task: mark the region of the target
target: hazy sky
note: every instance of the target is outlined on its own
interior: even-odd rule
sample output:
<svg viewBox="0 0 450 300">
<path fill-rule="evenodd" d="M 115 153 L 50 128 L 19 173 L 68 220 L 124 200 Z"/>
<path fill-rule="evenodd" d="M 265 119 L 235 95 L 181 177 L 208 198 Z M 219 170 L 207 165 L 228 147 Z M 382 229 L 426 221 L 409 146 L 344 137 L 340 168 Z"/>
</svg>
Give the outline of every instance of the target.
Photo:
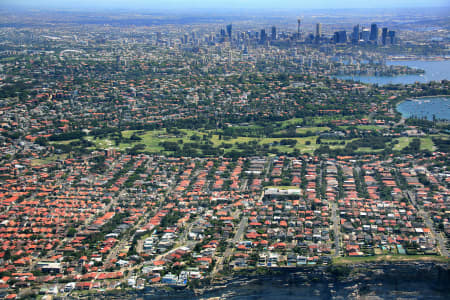
<svg viewBox="0 0 450 300">
<path fill-rule="evenodd" d="M 140 9 L 183 9 L 220 8 L 233 9 L 245 8 L 268 9 L 272 8 L 279 9 L 289 9 L 293 8 L 300 9 L 325 9 L 329 8 L 333 9 L 342 8 L 386 8 L 409 7 L 448 7 L 450 2 L 447 0 L 375 0 L 371 1 L 359 0 L 257 0 L 0 0 L 0 7 L 10 7 L 37 8 L 117 8 Z"/>
</svg>

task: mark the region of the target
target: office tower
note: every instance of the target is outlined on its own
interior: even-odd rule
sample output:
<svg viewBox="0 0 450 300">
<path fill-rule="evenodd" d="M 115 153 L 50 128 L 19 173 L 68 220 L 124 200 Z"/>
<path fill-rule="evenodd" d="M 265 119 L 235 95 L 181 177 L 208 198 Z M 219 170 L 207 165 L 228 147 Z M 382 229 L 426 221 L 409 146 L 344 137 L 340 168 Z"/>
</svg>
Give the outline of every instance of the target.
<svg viewBox="0 0 450 300">
<path fill-rule="evenodd" d="M 156 39 L 159 43 L 160 40 L 161 42 L 162 36 L 161 32 L 156 32 Z"/>
<path fill-rule="evenodd" d="M 305 41 L 305 42 L 309 43 L 313 43 L 314 42 L 314 38 L 315 38 L 313 33 L 310 33 L 306 36 Z"/>
<path fill-rule="evenodd" d="M 359 24 L 358 24 L 353 27 L 352 39 L 352 43 L 355 44 L 357 44 L 359 42 L 360 36 L 360 28 Z"/>
<path fill-rule="evenodd" d="M 261 29 L 260 39 L 262 45 L 263 44 L 266 42 L 267 38 L 266 31 L 265 29 Z"/>
<path fill-rule="evenodd" d="M 339 39 L 339 35 L 338 32 L 334 32 L 333 37 L 333 41 L 334 43 L 338 43 Z"/>
<path fill-rule="evenodd" d="M 370 37 L 370 30 L 366 28 L 364 28 L 363 30 L 362 28 L 361 35 L 361 40 L 365 41 L 363 42 L 368 42 Z"/>
<path fill-rule="evenodd" d="M 300 39 L 301 37 L 301 19 L 298 19 L 297 22 L 298 23 L 297 30 L 297 39 Z"/>
<path fill-rule="evenodd" d="M 322 24 L 318 23 L 316 25 L 315 39 L 315 43 L 319 43 L 320 42 L 321 34 L 321 25 Z"/>
<path fill-rule="evenodd" d="M 271 39 L 273 40 L 277 40 L 277 34 L 276 27 L 274 26 L 272 26 L 271 31 Z"/>
<path fill-rule="evenodd" d="M 226 26 L 226 28 L 227 34 L 230 40 L 231 40 L 232 32 L 232 24 L 230 24 Z"/>
<path fill-rule="evenodd" d="M 335 43 L 345 43 L 347 42 L 347 38 L 346 31 L 339 31 L 334 33 L 333 39 Z"/>
<path fill-rule="evenodd" d="M 347 43 L 347 35 L 345 30 L 341 31 L 339 31 L 339 43 Z"/>
<path fill-rule="evenodd" d="M 266 32 L 265 29 L 261 29 L 260 36 L 260 40 L 261 44 L 264 44 L 266 42 L 267 38 Z"/>
<path fill-rule="evenodd" d="M 371 23 L 370 37 L 370 41 L 372 41 L 377 42 L 378 38 L 378 29 L 377 24 L 373 23 L 372 25 Z"/>
<path fill-rule="evenodd" d="M 396 42 L 396 32 L 394 31 L 389 31 L 388 33 L 390 41 L 391 44 L 395 44 Z"/>
<path fill-rule="evenodd" d="M 382 35 L 381 40 L 382 38 L 382 44 L 385 45 L 386 45 L 388 33 L 388 29 L 389 28 L 385 27 L 383 28 L 382 29 Z"/>
</svg>

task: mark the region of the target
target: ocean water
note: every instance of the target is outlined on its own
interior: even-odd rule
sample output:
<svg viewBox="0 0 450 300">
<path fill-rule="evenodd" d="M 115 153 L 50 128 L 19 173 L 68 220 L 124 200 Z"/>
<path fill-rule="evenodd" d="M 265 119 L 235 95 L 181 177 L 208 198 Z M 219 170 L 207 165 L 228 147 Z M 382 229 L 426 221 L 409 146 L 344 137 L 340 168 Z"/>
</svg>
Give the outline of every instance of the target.
<svg viewBox="0 0 450 300">
<path fill-rule="evenodd" d="M 250 300 L 308 300 L 331 299 L 444 299 L 448 299 L 448 290 L 437 289 L 433 282 L 419 281 L 392 281 L 390 282 L 378 281 L 371 282 L 370 279 L 342 284 L 338 281 L 331 281 L 307 283 L 302 279 L 287 281 L 274 278 L 265 278 L 262 280 L 253 281 L 248 283 L 233 284 L 223 289 L 207 292 L 201 295 L 195 295 L 184 292 L 174 292 L 164 295 L 140 294 L 138 298 L 166 300 L 170 299 L 183 300 L 193 299 Z"/>
<path fill-rule="evenodd" d="M 126 298 L 159 299 L 178 299 L 183 300 L 200 299 L 263 300 L 295 299 L 304 300 L 309 299 L 313 300 L 318 299 L 449 299 L 450 289 L 448 283 L 450 279 L 450 272 L 448 265 L 425 262 L 409 262 L 407 263 L 386 263 L 353 265 L 351 275 L 338 275 L 330 273 L 326 268 L 320 267 L 286 270 L 271 275 L 249 276 L 239 276 L 232 279 L 220 286 L 215 286 L 211 291 L 205 291 L 199 295 L 190 290 L 167 291 L 163 293 L 155 289 L 144 291 Z"/>
</svg>

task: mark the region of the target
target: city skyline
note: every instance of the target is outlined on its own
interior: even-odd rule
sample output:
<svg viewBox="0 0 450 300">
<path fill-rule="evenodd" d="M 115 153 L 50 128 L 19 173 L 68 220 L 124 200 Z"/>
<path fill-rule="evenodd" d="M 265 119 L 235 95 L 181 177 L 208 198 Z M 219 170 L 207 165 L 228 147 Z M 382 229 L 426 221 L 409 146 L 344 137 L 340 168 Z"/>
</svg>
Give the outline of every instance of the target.
<svg viewBox="0 0 450 300">
<path fill-rule="evenodd" d="M 153 0 L 149 1 L 141 0 L 133 0 L 129 1 L 117 0 L 101 0 L 93 2 L 86 0 L 81 0 L 77 1 L 73 0 L 64 1 L 50 0 L 37 1 L 25 0 L 4 0 L 0 6 L 5 8 L 56 9 L 143 9 L 158 10 L 173 9 L 177 10 L 204 9 L 278 9 L 346 9 L 357 8 L 361 9 L 368 8 L 405 8 L 428 7 L 449 7 L 448 2 L 444 0 L 433 0 L 429 1 L 413 0 L 414 1 L 402 0 L 391 1 L 383 0 L 369 3 L 353 0 L 348 0 L 341 2 L 329 0 L 321 0 L 312 2 L 304 1 L 283 0 L 275 2 L 266 0 L 259 1 L 253 0 L 240 1 L 238 0 L 231 0 L 227 1 L 221 0 L 206 1 L 196 0 L 192 1 L 176 0 Z"/>
<path fill-rule="evenodd" d="M 450 49 L 449 7 L 422 7 L 418 5 L 447 5 L 442 1 L 392 1 L 364 2 L 319 0 L 310 4 L 303 1 L 233 0 L 192 1 L 172 0 L 95 0 L 34 0 L 0 0 L 0 250 L 0 299 L 238 299 L 424 299 L 447 299 L 450 291 Z M 379 8 L 347 8 L 371 4 Z"/>
</svg>

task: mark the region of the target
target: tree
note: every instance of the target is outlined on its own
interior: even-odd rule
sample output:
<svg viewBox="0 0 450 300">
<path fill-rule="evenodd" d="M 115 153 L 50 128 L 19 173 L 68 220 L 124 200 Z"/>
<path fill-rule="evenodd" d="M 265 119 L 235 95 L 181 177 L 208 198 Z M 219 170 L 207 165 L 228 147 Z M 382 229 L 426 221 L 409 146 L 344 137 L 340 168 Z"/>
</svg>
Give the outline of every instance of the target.
<svg viewBox="0 0 450 300">
<path fill-rule="evenodd" d="M 77 231 L 75 228 L 71 227 L 68 229 L 67 235 L 68 237 L 72 237 L 75 236 L 75 235 Z"/>
</svg>

